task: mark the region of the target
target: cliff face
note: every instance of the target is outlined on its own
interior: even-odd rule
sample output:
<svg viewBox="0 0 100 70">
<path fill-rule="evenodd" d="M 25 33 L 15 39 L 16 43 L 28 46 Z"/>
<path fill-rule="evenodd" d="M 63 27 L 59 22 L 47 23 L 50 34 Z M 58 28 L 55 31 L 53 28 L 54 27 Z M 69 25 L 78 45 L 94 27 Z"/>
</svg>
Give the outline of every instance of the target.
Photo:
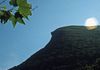
<svg viewBox="0 0 100 70">
<path fill-rule="evenodd" d="M 51 41 L 42 49 L 40 50 L 36 53 L 31 56 L 31 57 L 21 64 L 10 69 L 8 70 L 100 70 L 100 27 L 96 28 L 98 29 L 92 30 L 87 30 L 85 27 L 81 26 L 67 26 L 69 27 L 64 27 L 56 29 L 55 31 L 51 33 L 52 35 Z"/>
</svg>

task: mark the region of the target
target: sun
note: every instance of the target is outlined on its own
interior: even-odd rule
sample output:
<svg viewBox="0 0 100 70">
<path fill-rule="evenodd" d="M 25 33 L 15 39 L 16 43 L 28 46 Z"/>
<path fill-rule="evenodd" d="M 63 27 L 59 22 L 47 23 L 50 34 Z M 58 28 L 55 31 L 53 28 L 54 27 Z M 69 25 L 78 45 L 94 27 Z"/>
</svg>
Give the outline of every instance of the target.
<svg viewBox="0 0 100 70">
<path fill-rule="evenodd" d="M 92 30 L 97 28 L 98 22 L 96 18 L 92 17 L 87 19 L 86 19 L 85 23 L 85 27 L 89 30 Z"/>
</svg>

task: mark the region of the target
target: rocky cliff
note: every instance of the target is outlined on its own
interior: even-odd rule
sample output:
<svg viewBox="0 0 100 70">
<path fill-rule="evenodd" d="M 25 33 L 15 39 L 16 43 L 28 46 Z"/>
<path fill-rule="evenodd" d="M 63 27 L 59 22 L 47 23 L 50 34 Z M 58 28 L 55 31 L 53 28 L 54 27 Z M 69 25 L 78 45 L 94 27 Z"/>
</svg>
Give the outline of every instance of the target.
<svg viewBox="0 0 100 70">
<path fill-rule="evenodd" d="M 10 69 L 8 70 L 100 70 L 100 29 L 99 25 L 98 28 L 93 30 L 87 30 L 85 27 L 81 26 L 69 26 L 65 27 L 62 27 L 57 29 L 51 33 L 52 35 L 52 37 L 50 41 L 45 47 L 34 54 L 28 59 L 24 62 L 21 64 Z"/>
</svg>

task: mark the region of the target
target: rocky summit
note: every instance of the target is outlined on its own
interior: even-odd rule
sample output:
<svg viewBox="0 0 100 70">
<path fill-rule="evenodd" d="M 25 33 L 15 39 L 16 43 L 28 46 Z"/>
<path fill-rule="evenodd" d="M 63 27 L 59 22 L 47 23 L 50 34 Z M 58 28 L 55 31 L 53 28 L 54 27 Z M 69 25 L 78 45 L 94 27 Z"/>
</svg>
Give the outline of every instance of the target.
<svg viewBox="0 0 100 70">
<path fill-rule="evenodd" d="M 99 25 L 96 29 L 90 30 L 86 29 L 86 27 L 82 26 L 68 26 L 66 27 L 62 27 L 57 29 L 51 33 L 52 35 L 52 37 L 49 43 L 43 48 L 34 54 L 24 62 L 19 65 L 14 67 L 8 70 L 100 70 L 100 29 Z"/>
</svg>

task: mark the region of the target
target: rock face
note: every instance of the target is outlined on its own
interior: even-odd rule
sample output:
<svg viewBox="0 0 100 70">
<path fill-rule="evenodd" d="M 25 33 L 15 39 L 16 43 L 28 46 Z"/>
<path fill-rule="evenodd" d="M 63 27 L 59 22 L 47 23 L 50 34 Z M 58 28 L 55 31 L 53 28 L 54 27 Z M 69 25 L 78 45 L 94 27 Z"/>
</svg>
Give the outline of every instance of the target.
<svg viewBox="0 0 100 70">
<path fill-rule="evenodd" d="M 56 30 L 51 33 L 52 35 L 52 37 L 50 41 L 44 48 L 40 50 L 36 53 L 31 56 L 31 57 L 21 64 L 10 69 L 8 70 L 100 70 L 100 29 L 99 25 L 98 28 L 93 30 L 87 30 L 85 27 L 81 26 L 67 26 L 69 27 L 64 27 L 56 29 Z"/>
</svg>

